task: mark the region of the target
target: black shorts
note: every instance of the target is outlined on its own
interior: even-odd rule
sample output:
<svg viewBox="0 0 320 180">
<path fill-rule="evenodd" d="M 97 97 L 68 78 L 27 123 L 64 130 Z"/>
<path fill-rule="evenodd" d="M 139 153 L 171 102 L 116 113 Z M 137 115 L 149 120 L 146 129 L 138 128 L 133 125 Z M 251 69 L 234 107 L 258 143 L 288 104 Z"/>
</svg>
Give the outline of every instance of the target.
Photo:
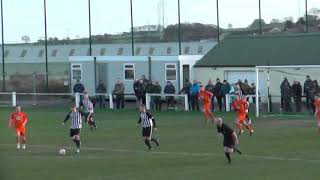
<svg viewBox="0 0 320 180">
<path fill-rule="evenodd" d="M 151 137 L 152 133 L 152 127 L 145 127 L 147 128 L 143 128 L 142 131 L 142 136 L 145 137 Z"/>
<path fill-rule="evenodd" d="M 233 137 L 234 136 L 225 136 L 224 138 L 223 145 L 224 147 L 233 148 L 235 147 L 235 141 Z"/>
<path fill-rule="evenodd" d="M 93 118 L 93 113 L 89 114 L 91 113 L 86 113 L 85 116 L 85 121 L 86 123 L 88 118 L 90 118 L 88 119 Z"/>
<path fill-rule="evenodd" d="M 76 135 L 80 135 L 80 133 L 81 129 L 70 129 L 70 137 L 72 137 Z"/>
</svg>

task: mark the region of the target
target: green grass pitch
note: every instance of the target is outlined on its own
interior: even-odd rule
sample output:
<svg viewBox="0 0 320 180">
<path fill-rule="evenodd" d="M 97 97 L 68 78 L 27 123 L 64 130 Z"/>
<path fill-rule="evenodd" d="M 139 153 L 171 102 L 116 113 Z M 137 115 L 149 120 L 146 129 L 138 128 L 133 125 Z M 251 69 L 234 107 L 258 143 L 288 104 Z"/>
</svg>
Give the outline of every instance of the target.
<svg viewBox="0 0 320 180">
<path fill-rule="evenodd" d="M 198 180 L 221 179 L 230 180 L 234 179 L 241 180 L 270 180 L 303 179 L 308 180 L 319 179 L 320 155 L 320 135 L 316 131 L 316 122 L 312 116 L 278 116 L 254 119 L 255 134 L 251 137 L 246 133 L 240 137 L 240 145 L 243 155 L 234 154 L 232 165 L 227 165 L 222 148 L 222 138 L 216 135 L 216 127 L 204 124 L 201 113 L 185 112 L 169 112 L 155 113 L 159 128 L 156 135 L 160 140 L 160 148 L 156 148 L 149 153 L 141 139 L 141 129 L 135 127 L 138 115 L 135 110 L 119 111 L 96 111 L 95 118 L 99 126 L 97 131 L 91 133 L 88 126 L 84 126 L 82 133 L 82 152 L 78 156 L 74 152 L 74 145 L 69 138 L 69 127 L 60 125 L 66 113 L 65 109 L 25 108 L 29 117 L 28 132 L 28 145 L 25 151 L 15 149 L 15 139 L 13 131 L 7 128 L 7 120 L 12 109 L 6 108 L 0 108 L 0 122 L 0 180 L 68 180 L 72 179 L 83 180 L 142 180 L 146 179 L 157 180 Z M 220 116 L 223 116 L 226 122 L 234 127 L 234 113 L 225 113 Z M 67 156 L 59 156 L 57 151 L 61 148 L 67 148 Z"/>
</svg>

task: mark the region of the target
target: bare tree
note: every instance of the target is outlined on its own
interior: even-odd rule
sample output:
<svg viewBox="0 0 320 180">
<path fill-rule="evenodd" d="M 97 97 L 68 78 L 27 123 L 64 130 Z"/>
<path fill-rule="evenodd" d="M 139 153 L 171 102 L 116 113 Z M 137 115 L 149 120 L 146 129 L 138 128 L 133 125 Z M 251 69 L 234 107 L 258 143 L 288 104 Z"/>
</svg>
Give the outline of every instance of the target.
<svg viewBox="0 0 320 180">
<path fill-rule="evenodd" d="M 25 43 L 29 43 L 30 41 L 30 37 L 27 35 L 25 35 L 21 37 L 21 40 Z"/>
</svg>

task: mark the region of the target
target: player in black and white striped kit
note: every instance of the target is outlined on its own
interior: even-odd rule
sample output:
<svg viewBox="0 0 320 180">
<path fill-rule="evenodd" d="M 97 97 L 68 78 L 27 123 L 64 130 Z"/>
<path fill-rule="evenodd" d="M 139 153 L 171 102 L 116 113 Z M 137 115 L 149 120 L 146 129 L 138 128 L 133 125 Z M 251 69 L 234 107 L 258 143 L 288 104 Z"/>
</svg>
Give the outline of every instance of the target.
<svg viewBox="0 0 320 180">
<path fill-rule="evenodd" d="M 80 138 L 80 134 L 82 126 L 82 117 L 84 114 L 77 109 L 75 105 L 74 104 L 71 108 L 71 110 L 67 115 L 63 122 L 63 126 L 69 119 L 71 119 L 70 134 L 70 136 L 75 143 L 77 148 L 76 151 L 76 153 L 80 153 L 80 145 L 81 143 Z"/>
<path fill-rule="evenodd" d="M 144 141 L 150 151 L 152 148 L 150 141 L 154 142 L 158 147 L 159 145 L 159 143 L 157 139 L 153 137 L 152 138 L 152 133 L 153 129 L 156 130 L 157 130 L 155 119 L 151 113 L 147 112 L 145 105 L 141 104 L 139 109 L 140 111 L 140 116 L 138 121 L 137 126 L 142 125 L 142 135 L 144 139 Z"/>
<path fill-rule="evenodd" d="M 89 96 L 86 92 L 84 95 L 84 98 L 82 102 L 82 109 L 84 110 L 85 114 L 85 123 L 86 121 L 89 125 L 91 130 L 93 130 L 94 127 L 96 129 L 97 127 L 93 119 L 94 108 L 93 105 L 92 101 L 89 98 Z"/>
</svg>

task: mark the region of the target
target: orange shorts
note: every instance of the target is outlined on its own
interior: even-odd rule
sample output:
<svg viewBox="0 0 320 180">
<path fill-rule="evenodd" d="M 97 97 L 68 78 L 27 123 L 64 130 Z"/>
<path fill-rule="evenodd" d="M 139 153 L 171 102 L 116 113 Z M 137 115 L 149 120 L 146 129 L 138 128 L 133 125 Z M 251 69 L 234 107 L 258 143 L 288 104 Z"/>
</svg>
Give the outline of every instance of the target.
<svg viewBox="0 0 320 180">
<path fill-rule="evenodd" d="M 243 123 L 246 119 L 246 114 L 238 114 L 237 117 L 237 122 L 239 123 Z"/>
<path fill-rule="evenodd" d="M 18 136 L 22 135 L 20 136 L 26 136 L 26 129 L 23 125 L 22 127 L 15 128 L 16 135 Z"/>
<path fill-rule="evenodd" d="M 203 110 L 206 111 L 211 111 L 211 103 L 210 102 L 208 103 L 204 103 L 203 106 Z"/>
</svg>

